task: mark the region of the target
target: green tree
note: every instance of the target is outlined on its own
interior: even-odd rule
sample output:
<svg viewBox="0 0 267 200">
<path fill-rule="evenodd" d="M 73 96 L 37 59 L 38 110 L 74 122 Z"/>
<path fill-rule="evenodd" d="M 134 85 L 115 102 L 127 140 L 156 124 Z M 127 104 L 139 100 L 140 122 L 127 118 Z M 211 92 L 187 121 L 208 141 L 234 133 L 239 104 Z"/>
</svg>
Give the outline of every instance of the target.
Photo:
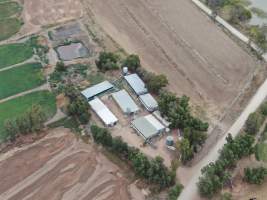
<svg viewBox="0 0 267 200">
<path fill-rule="evenodd" d="M 129 55 L 123 62 L 122 67 L 128 67 L 129 71 L 134 72 L 136 72 L 140 67 L 141 69 L 141 65 L 140 60 L 138 55 L 137 55 L 131 54 L 133 55 Z"/>
<path fill-rule="evenodd" d="M 262 184 L 267 174 L 267 169 L 263 167 L 259 167 L 257 168 L 245 168 L 244 171 L 244 180 L 248 182 L 249 183 L 254 184 L 258 184 L 258 185 Z"/>
<path fill-rule="evenodd" d="M 159 94 L 159 93 L 162 88 L 167 86 L 168 84 L 168 80 L 166 76 L 162 74 L 160 75 L 158 75 L 152 74 L 148 80 L 147 83 L 148 90 L 153 93 L 158 94 Z"/>
<path fill-rule="evenodd" d="M 56 71 L 61 72 L 66 71 L 67 68 L 66 67 L 64 63 L 64 62 L 61 61 L 56 63 L 56 69 L 55 67 Z"/>
<path fill-rule="evenodd" d="M 255 112 L 251 114 L 250 114 L 246 122 L 245 127 L 245 132 L 249 134 L 253 135 L 257 134 L 259 130 L 261 125 L 262 125 L 263 121 L 264 120 L 262 115 L 260 113 L 256 112 Z"/>
<path fill-rule="evenodd" d="M 99 58 L 96 62 L 96 64 L 99 69 L 99 70 L 103 71 L 114 70 L 119 68 L 118 62 L 119 60 L 119 56 L 117 54 L 110 52 L 100 52 Z"/>
<path fill-rule="evenodd" d="M 180 146 L 181 160 L 184 164 L 185 163 L 192 159 L 194 155 L 192 146 L 190 144 L 189 140 L 185 138 L 181 140 Z"/>
<path fill-rule="evenodd" d="M 179 196 L 183 189 L 183 185 L 178 183 L 179 184 L 177 184 L 170 189 L 168 193 L 168 200 L 177 200 L 177 199 Z"/>
</svg>

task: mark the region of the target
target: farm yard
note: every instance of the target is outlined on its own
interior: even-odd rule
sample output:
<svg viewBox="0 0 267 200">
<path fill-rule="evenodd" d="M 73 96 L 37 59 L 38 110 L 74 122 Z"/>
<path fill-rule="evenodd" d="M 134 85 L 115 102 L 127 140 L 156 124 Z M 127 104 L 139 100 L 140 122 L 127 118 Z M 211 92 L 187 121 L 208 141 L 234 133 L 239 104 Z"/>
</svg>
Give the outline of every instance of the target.
<svg viewBox="0 0 267 200">
<path fill-rule="evenodd" d="M 199 162 L 216 143 L 242 110 L 267 73 L 262 62 L 244 45 L 233 38 L 203 14 L 189 0 L 156 0 L 152 1 L 146 0 L 21 0 L 17 1 L 0 0 L 0 169 L 0 199 L 38 199 L 42 200 L 53 199 L 135 200 L 154 199 L 168 199 L 169 192 L 179 186 L 177 193 L 188 185 Z M 262 163 L 266 160 L 267 150 L 265 142 L 258 145 L 258 156 Z M 234 181 L 236 191 L 243 182 Z M 237 191 L 235 197 L 242 199 Z M 242 166 L 251 161 L 244 160 Z M 22 166 L 18 172 L 17 166 Z"/>
</svg>

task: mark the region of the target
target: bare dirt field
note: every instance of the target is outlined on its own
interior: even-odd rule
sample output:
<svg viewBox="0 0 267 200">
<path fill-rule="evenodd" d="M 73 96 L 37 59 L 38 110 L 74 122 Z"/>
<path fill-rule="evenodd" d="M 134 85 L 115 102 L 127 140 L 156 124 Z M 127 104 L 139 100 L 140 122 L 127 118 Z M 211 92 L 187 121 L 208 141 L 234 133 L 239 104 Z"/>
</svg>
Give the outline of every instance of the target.
<svg viewBox="0 0 267 200">
<path fill-rule="evenodd" d="M 89 17 L 93 18 L 103 29 L 110 36 L 129 53 L 135 53 L 140 55 L 142 60 L 143 66 L 149 70 L 158 73 L 164 73 L 168 78 L 170 83 L 169 89 L 179 95 L 184 94 L 190 96 L 194 104 L 198 104 L 208 113 L 208 117 L 212 119 L 218 119 L 243 88 L 248 81 L 257 64 L 252 58 L 207 17 L 202 13 L 188 0 L 155 0 L 151 1 L 147 0 L 83 0 L 84 6 L 88 11 Z"/>
<path fill-rule="evenodd" d="M 123 176 L 120 169 L 99 152 L 90 144 L 86 144 L 78 139 L 67 129 L 60 128 L 52 131 L 44 138 L 34 143 L 18 149 L 14 149 L 0 156 L 0 200 L 37 200 L 55 200 L 59 199 L 74 200 L 123 200 L 132 199 L 128 190 L 139 191 L 134 187 L 128 188 L 130 183 Z"/>
<path fill-rule="evenodd" d="M 52 25 L 60 23 L 79 18 L 83 15 L 83 11 L 82 6 L 79 0 L 45 0 L 47 1 L 39 0 L 23 0 L 24 8 L 23 13 L 23 17 L 25 25 L 21 31 L 21 34 L 35 32 L 35 31 L 39 31 L 42 26 L 45 26 Z"/>
</svg>

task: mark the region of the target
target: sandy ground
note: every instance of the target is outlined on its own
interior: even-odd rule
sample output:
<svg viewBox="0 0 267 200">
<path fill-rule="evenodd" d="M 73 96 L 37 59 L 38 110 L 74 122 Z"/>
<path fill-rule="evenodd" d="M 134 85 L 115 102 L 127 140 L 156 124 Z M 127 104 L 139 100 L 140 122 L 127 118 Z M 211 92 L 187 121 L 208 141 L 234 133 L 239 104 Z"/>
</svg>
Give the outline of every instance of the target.
<svg viewBox="0 0 267 200">
<path fill-rule="evenodd" d="M 194 103 L 202 106 L 203 110 L 207 110 L 209 117 L 213 119 L 218 119 L 219 117 L 232 102 L 244 86 L 250 76 L 250 74 L 255 68 L 256 64 L 252 58 L 233 41 L 218 27 L 208 18 L 202 13 L 188 0 L 167 0 L 169 1 L 157 0 L 152 1 L 146 0 L 83 0 L 89 13 L 93 13 L 96 22 L 120 45 L 129 53 L 136 53 L 140 55 L 144 66 L 149 70 L 167 75 L 170 82 L 169 89 L 179 95 L 184 94 L 189 95 Z"/>
<path fill-rule="evenodd" d="M 82 17 L 83 13 L 82 5 L 79 0 L 44 0 L 46 1 L 40 0 L 24 0 L 23 18 L 25 24 L 19 34 L 27 34 L 39 31 L 42 26 L 47 26 L 65 22 Z"/>
<path fill-rule="evenodd" d="M 164 160 L 164 164 L 169 167 L 171 166 L 171 162 L 174 158 L 175 154 L 172 150 L 167 149 L 165 144 L 168 133 L 161 137 L 156 137 L 153 141 L 154 147 L 153 147 L 149 145 L 144 145 L 144 139 L 140 136 L 137 133 L 134 129 L 130 127 L 130 124 L 133 119 L 133 117 L 131 117 L 124 115 L 116 103 L 113 99 L 113 98 L 107 96 L 103 96 L 101 99 L 105 104 L 119 120 L 116 126 L 108 129 L 111 131 L 113 137 L 122 137 L 123 141 L 124 141 L 129 145 L 138 148 L 144 153 L 148 156 L 154 158 L 157 156 L 161 156 Z M 150 114 L 141 108 L 141 105 L 138 106 L 142 109 L 135 117 L 146 116 L 144 115 Z M 98 123 L 98 125 L 103 126 L 102 122 L 100 120 L 94 112 L 93 114 L 92 112 L 94 121 Z M 177 138 L 177 134 L 173 133 L 169 133 L 175 137 L 173 138 Z"/>
<path fill-rule="evenodd" d="M 21 148 L 12 150 L 0 156 L 0 199 L 3 200 L 49 200 L 57 200 L 61 199 L 70 200 L 127 200 L 132 198 L 128 190 L 128 185 L 131 191 L 136 191 L 135 187 L 130 186 L 126 178 L 124 178 L 119 168 L 109 161 L 90 144 L 86 144 L 82 141 L 78 141 L 72 133 L 67 129 L 56 129 L 39 141 Z"/>
</svg>

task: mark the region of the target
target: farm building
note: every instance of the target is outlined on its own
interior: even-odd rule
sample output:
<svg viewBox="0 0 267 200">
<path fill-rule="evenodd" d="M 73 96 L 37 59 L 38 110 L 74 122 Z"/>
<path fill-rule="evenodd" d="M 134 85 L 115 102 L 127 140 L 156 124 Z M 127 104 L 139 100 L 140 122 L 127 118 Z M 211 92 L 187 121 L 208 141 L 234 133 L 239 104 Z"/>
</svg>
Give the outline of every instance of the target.
<svg viewBox="0 0 267 200">
<path fill-rule="evenodd" d="M 147 93 L 147 94 L 140 95 L 139 98 L 141 102 L 144 106 L 149 112 L 152 112 L 158 109 L 158 104 L 157 102 L 151 94 Z"/>
<path fill-rule="evenodd" d="M 90 101 L 89 102 L 90 105 L 92 109 L 98 116 L 103 122 L 106 126 L 110 127 L 115 126 L 118 121 L 118 120 L 115 116 L 106 106 L 100 99 L 96 97 L 96 98 Z"/>
<path fill-rule="evenodd" d="M 138 96 L 144 94 L 146 94 L 148 91 L 146 87 L 145 88 L 145 84 L 140 77 L 136 74 L 131 74 L 123 77 L 125 78 L 125 79 L 130 86 Z"/>
<path fill-rule="evenodd" d="M 163 116 L 162 118 L 160 111 L 156 110 L 158 111 L 155 111 L 152 113 L 164 126 L 168 128 L 169 127 L 171 123 L 167 121 Z"/>
<path fill-rule="evenodd" d="M 108 91 L 109 90 L 110 90 L 114 87 L 110 82 L 106 81 L 105 81 L 103 82 L 102 82 L 86 89 L 81 92 L 84 97 L 88 100 L 90 100 L 94 98 L 96 96 Z"/>
<path fill-rule="evenodd" d="M 164 132 L 165 131 L 165 127 L 151 114 L 149 115 L 135 119 L 131 124 L 134 129 L 146 140 L 148 140 Z"/>
<path fill-rule="evenodd" d="M 125 114 L 132 114 L 136 113 L 139 109 L 135 102 L 134 101 L 130 96 L 125 90 L 120 90 L 120 91 L 113 93 L 112 96 L 123 112 Z"/>
</svg>

